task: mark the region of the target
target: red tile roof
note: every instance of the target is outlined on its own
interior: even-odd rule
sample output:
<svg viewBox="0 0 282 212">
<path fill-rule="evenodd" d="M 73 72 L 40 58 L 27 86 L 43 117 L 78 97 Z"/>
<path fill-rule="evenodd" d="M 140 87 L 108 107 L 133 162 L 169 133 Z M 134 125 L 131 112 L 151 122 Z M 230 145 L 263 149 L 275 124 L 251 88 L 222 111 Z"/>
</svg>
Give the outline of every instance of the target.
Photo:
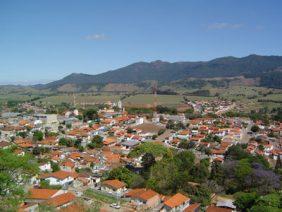
<svg viewBox="0 0 282 212">
<path fill-rule="evenodd" d="M 152 198 L 152 197 L 156 197 L 154 196 L 159 195 L 158 193 L 150 189 L 148 190 L 147 190 L 139 195 L 139 198 L 143 200 L 147 200 L 146 201 Z"/>
<path fill-rule="evenodd" d="M 192 204 L 183 211 L 185 212 L 195 212 L 200 206 L 200 204 L 199 203 L 196 203 Z"/>
<path fill-rule="evenodd" d="M 187 201 L 188 201 L 191 199 L 186 196 L 180 193 L 177 193 L 166 201 L 164 202 L 164 206 L 165 205 L 171 208 L 174 208 L 179 206 Z"/>
<path fill-rule="evenodd" d="M 102 183 L 103 185 L 111 187 L 115 189 L 119 189 L 124 187 L 126 186 L 125 183 L 122 182 L 116 179 L 112 180 L 107 180 Z"/>
<path fill-rule="evenodd" d="M 232 212 L 232 209 L 222 208 L 214 206 L 209 206 L 206 211 L 207 212 Z"/>
<path fill-rule="evenodd" d="M 62 166 L 73 168 L 75 167 L 75 163 L 69 160 L 65 161 L 62 163 Z"/>
<path fill-rule="evenodd" d="M 60 190 L 52 189 L 30 189 L 28 193 L 29 193 L 28 196 L 29 199 L 40 199 L 45 200 L 49 199 Z"/>
<path fill-rule="evenodd" d="M 73 194 L 69 192 L 67 193 L 65 193 L 54 197 L 46 201 L 44 204 L 51 205 L 55 207 L 59 207 L 71 202 L 75 200 L 76 196 Z"/>
<path fill-rule="evenodd" d="M 126 193 L 127 198 L 128 197 L 141 199 L 146 201 L 153 197 L 160 194 L 158 194 L 158 193 L 153 190 L 150 189 L 148 190 L 144 188 L 136 188 L 138 189 L 134 189 Z"/>
<path fill-rule="evenodd" d="M 77 178 L 78 176 L 79 175 L 75 172 L 70 172 L 61 170 L 53 173 L 42 174 L 39 178 L 44 179 L 51 177 L 57 178 L 58 179 L 62 179 L 62 180 L 68 177 L 70 177 Z"/>
<path fill-rule="evenodd" d="M 117 138 L 115 137 L 109 137 L 107 138 L 103 141 L 104 145 L 108 145 L 113 144 L 117 142 Z"/>
</svg>

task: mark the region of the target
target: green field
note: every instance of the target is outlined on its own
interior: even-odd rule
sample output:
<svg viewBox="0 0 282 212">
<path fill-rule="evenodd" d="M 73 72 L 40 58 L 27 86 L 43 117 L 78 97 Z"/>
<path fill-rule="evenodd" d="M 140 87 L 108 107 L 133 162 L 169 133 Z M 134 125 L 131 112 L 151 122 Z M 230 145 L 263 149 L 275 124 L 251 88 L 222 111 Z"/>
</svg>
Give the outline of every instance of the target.
<svg viewBox="0 0 282 212">
<path fill-rule="evenodd" d="M 117 202 L 117 198 L 113 196 L 109 195 L 106 194 L 99 191 L 96 191 L 91 189 L 87 189 L 84 193 L 84 196 L 90 198 L 92 198 L 98 201 L 100 201 L 104 203 L 113 203 Z"/>
<path fill-rule="evenodd" d="M 40 101 L 44 103 L 51 104 L 59 104 L 63 102 L 68 103 L 73 103 L 75 98 L 76 105 L 82 105 L 87 104 L 85 105 L 99 104 L 104 103 L 108 101 L 117 102 L 120 98 L 120 96 L 118 95 L 103 94 L 99 95 L 91 94 L 75 94 L 75 96 L 71 94 L 70 95 L 66 94 L 60 94 L 62 95 L 57 95 L 51 96 L 38 100 L 38 102 Z"/>
<path fill-rule="evenodd" d="M 234 86 L 227 89 L 221 90 L 216 90 L 219 94 L 219 96 L 225 99 L 232 100 L 234 100 L 243 107 L 245 111 L 255 110 L 259 108 L 266 107 L 270 109 L 274 108 L 281 107 L 281 103 L 271 102 L 272 101 L 281 101 L 282 99 L 282 94 L 281 90 L 261 87 L 243 86 Z M 271 100 L 268 102 L 259 102 L 259 100 Z"/>
<path fill-rule="evenodd" d="M 123 102 L 126 106 L 136 107 L 140 107 L 145 106 L 149 107 L 155 104 L 154 103 L 155 98 L 153 94 L 139 94 L 137 95 L 131 96 L 124 99 Z M 176 106 L 182 102 L 183 100 L 182 96 L 178 95 L 157 95 L 156 100 L 157 104 L 167 106 L 172 106 L 170 107 Z"/>
<path fill-rule="evenodd" d="M 207 100 L 205 101 L 214 100 L 220 98 L 235 101 L 240 105 L 241 109 L 248 111 L 264 107 L 268 107 L 269 109 L 281 107 L 282 95 L 282 91 L 278 89 L 273 89 L 261 87 L 249 86 L 234 86 L 227 88 L 210 88 L 211 97 L 193 96 L 186 96 L 188 100 Z M 107 101 L 116 102 L 121 98 L 123 103 L 126 107 L 151 107 L 154 105 L 155 97 L 153 94 L 131 94 L 115 95 L 114 93 L 106 92 L 80 93 L 75 94 L 75 100 L 77 107 L 90 106 L 97 104 L 106 103 Z M 47 91 L 43 91 L 27 89 L 21 92 L 20 90 L 3 88 L 4 89 L 0 89 L 0 104 L 10 100 L 19 101 L 27 101 L 37 97 L 41 97 L 34 103 L 42 103 L 48 105 L 55 105 L 63 103 L 67 103 L 74 104 L 74 98 L 73 94 L 56 93 Z M 183 102 L 183 95 L 157 95 L 156 100 L 156 104 L 171 107 L 175 107 Z M 187 90 L 188 94 L 192 90 Z"/>
<path fill-rule="evenodd" d="M 34 98 L 38 97 L 38 95 L 33 95 L 17 94 L 10 94 L 6 95 L 0 94 L 0 103 L 5 103 L 9 101 L 18 101 L 22 102 L 32 100 Z"/>
</svg>

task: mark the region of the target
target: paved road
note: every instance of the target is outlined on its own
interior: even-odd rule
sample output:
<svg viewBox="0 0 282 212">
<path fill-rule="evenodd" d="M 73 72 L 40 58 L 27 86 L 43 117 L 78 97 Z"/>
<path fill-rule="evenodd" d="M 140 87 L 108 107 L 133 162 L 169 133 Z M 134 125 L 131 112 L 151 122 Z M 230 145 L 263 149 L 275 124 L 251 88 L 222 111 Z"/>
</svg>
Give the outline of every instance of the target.
<svg viewBox="0 0 282 212">
<path fill-rule="evenodd" d="M 156 138 L 156 141 L 161 141 L 161 142 L 165 140 L 165 138 L 169 137 L 171 134 L 171 130 L 167 129 L 166 130 L 163 134 L 162 134 Z"/>
<path fill-rule="evenodd" d="M 253 126 L 253 122 L 250 122 L 246 128 L 242 128 L 242 137 L 240 141 L 238 142 L 243 143 L 248 143 L 248 142 L 251 137 L 251 136 L 246 133 L 249 132 L 252 126 Z"/>
</svg>

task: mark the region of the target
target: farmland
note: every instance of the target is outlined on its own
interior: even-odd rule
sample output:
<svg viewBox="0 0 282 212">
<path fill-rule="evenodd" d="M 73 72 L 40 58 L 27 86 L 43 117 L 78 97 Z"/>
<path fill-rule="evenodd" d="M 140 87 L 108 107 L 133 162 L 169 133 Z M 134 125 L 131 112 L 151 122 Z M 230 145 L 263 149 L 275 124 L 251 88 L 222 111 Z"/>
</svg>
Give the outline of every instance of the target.
<svg viewBox="0 0 282 212">
<path fill-rule="evenodd" d="M 46 105 L 58 105 L 62 103 L 66 103 L 73 104 L 75 102 L 78 107 L 91 106 L 97 104 L 105 103 L 109 101 L 114 102 L 121 100 L 126 107 L 153 107 L 155 99 L 157 104 L 170 107 L 175 107 L 183 103 L 184 103 L 184 96 L 189 100 L 205 100 L 207 101 L 219 98 L 225 99 L 237 102 L 241 109 L 249 111 L 255 109 L 266 107 L 270 109 L 280 107 L 282 98 L 282 91 L 278 89 L 273 89 L 261 87 L 247 86 L 232 86 L 228 88 L 209 88 L 210 96 L 205 96 L 189 95 L 192 91 L 186 89 L 187 94 L 184 92 L 180 92 L 183 94 L 173 95 L 160 95 L 158 94 L 156 98 L 153 94 L 145 94 L 104 92 L 78 93 L 74 94 L 70 93 L 65 93 L 31 90 L 16 90 L 2 89 L 0 96 L 0 103 L 11 101 L 33 101 L 36 103 L 42 103 Z"/>
<path fill-rule="evenodd" d="M 150 94 L 137 94 L 139 95 L 135 95 L 125 98 L 124 100 L 124 104 L 127 106 L 137 107 L 140 106 L 140 107 L 145 106 L 152 106 L 155 99 L 154 95 Z M 177 105 L 181 103 L 183 100 L 182 96 L 178 95 L 157 95 L 156 100 L 157 104 L 168 106 L 170 106 L 172 107 Z"/>
<path fill-rule="evenodd" d="M 75 101 L 77 105 L 90 104 L 88 105 L 95 104 L 99 104 L 104 103 L 108 101 L 112 101 L 114 102 L 119 100 L 121 96 L 120 95 L 102 94 L 83 93 L 81 94 L 74 94 L 76 95 L 70 94 L 64 94 L 54 95 L 38 100 L 44 103 L 51 104 L 59 104 L 63 102 L 68 103 L 72 103 Z"/>
</svg>

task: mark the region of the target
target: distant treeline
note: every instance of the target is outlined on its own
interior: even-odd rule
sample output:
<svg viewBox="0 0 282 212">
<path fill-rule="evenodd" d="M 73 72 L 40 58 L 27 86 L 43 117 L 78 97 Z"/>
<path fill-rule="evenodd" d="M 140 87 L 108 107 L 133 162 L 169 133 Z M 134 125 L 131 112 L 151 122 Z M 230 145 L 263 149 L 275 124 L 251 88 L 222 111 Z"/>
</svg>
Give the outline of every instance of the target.
<svg viewBox="0 0 282 212">
<path fill-rule="evenodd" d="M 174 91 L 170 90 L 157 90 L 157 94 L 164 95 L 178 95 L 178 93 Z"/>
<path fill-rule="evenodd" d="M 258 99 L 258 102 L 267 102 L 278 103 L 282 103 L 282 100 L 278 100 L 264 99 Z"/>
<path fill-rule="evenodd" d="M 191 93 L 187 92 L 186 91 L 185 95 L 192 96 L 198 96 L 209 97 L 210 95 L 210 91 L 208 90 L 196 90 L 198 91 L 190 92 Z"/>
<path fill-rule="evenodd" d="M 152 114 L 153 112 L 154 111 L 150 108 L 133 108 L 129 107 L 131 108 L 126 108 L 126 111 L 130 114 Z"/>
<path fill-rule="evenodd" d="M 177 83 L 180 85 L 186 88 L 195 89 L 199 89 L 204 87 L 205 86 L 211 85 L 213 87 L 225 87 L 229 85 L 229 81 L 230 82 L 232 81 L 228 79 L 220 80 L 207 80 L 198 79 L 194 80 L 185 80 Z"/>
</svg>

